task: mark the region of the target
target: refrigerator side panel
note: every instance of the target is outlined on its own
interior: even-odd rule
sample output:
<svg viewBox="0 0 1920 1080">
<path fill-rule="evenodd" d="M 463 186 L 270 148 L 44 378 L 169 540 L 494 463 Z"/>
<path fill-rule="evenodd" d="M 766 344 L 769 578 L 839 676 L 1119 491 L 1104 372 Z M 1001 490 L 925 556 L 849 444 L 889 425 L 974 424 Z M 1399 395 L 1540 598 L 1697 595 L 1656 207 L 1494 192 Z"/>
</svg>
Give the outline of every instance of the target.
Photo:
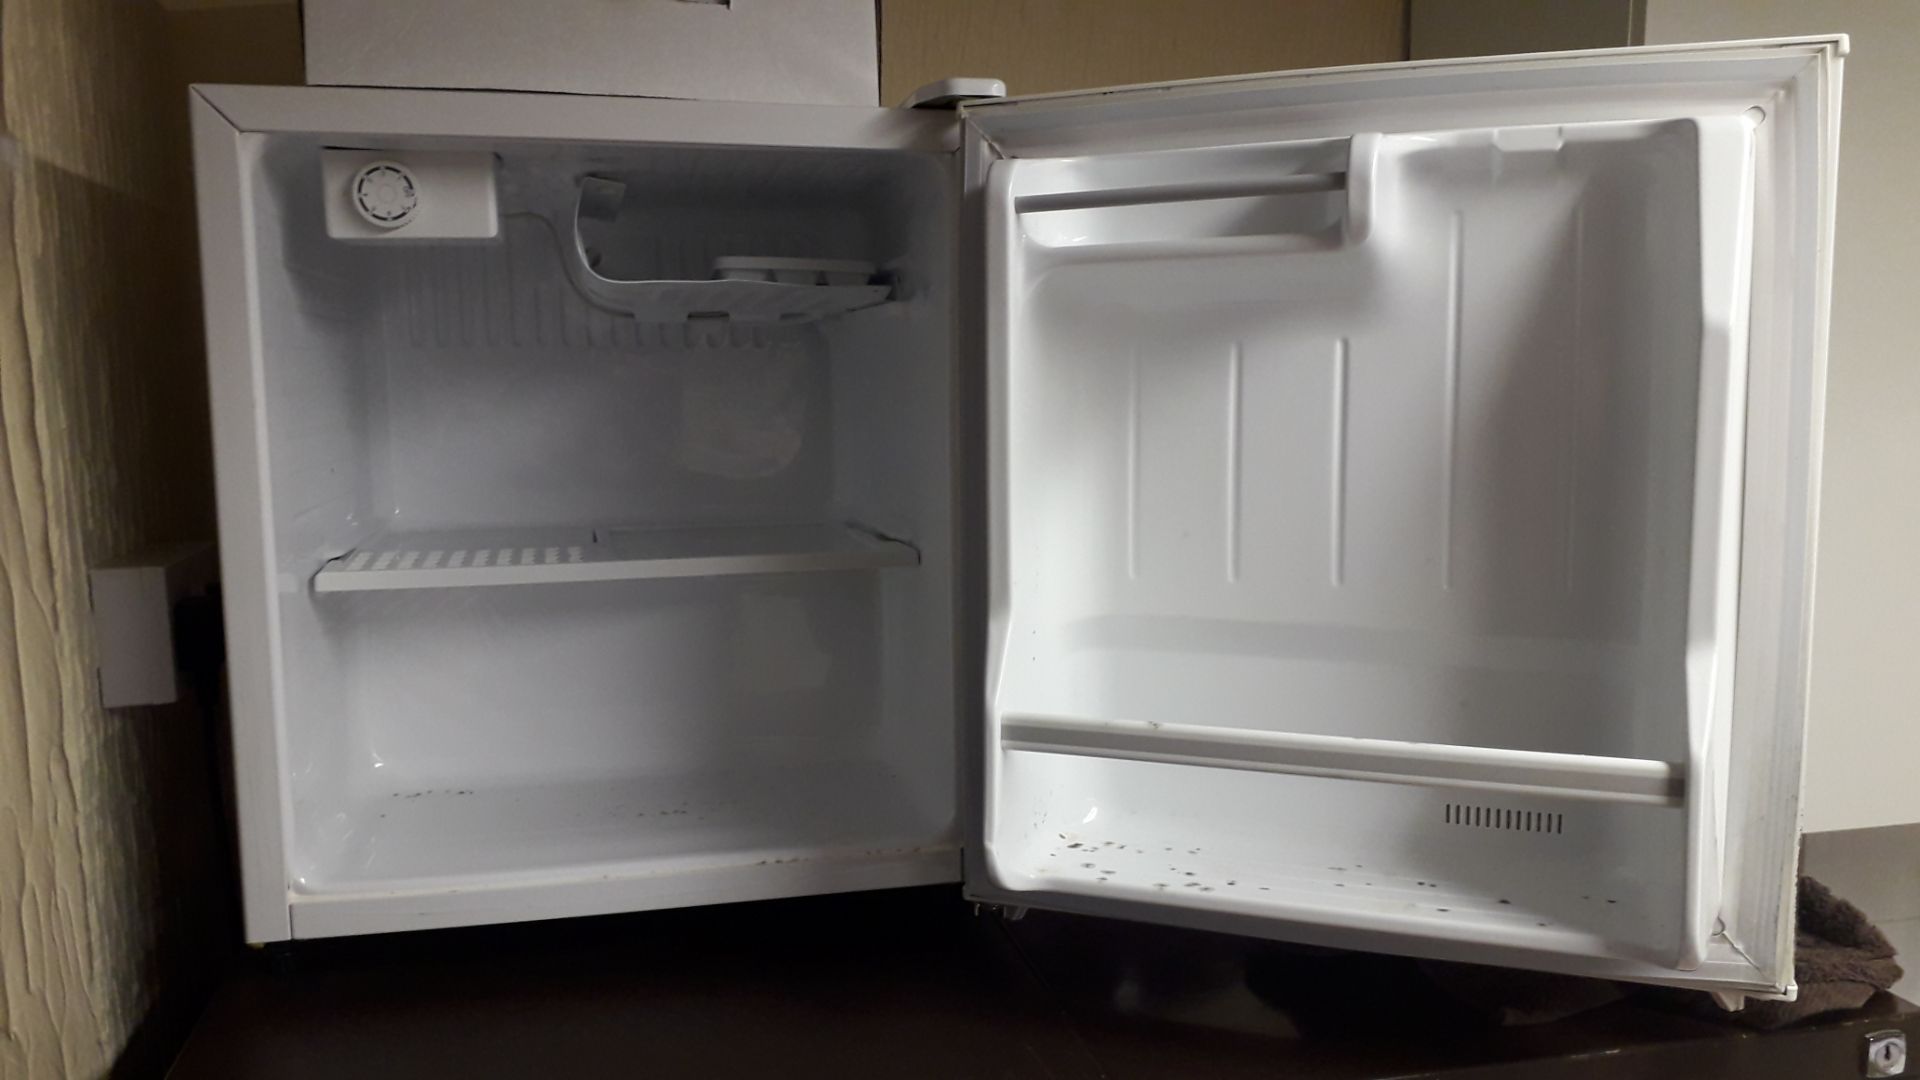
<svg viewBox="0 0 1920 1080">
<path fill-rule="evenodd" d="M 270 505 L 252 208 L 246 173 L 253 149 L 252 141 L 197 91 L 190 94 L 219 517 L 221 572 L 227 645 L 235 796 L 245 932 L 249 942 L 284 940 L 291 934 L 287 893 L 288 808 L 279 702 L 277 599 L 272 580 L 272 526 L 265 508 Z"/>
</svg>

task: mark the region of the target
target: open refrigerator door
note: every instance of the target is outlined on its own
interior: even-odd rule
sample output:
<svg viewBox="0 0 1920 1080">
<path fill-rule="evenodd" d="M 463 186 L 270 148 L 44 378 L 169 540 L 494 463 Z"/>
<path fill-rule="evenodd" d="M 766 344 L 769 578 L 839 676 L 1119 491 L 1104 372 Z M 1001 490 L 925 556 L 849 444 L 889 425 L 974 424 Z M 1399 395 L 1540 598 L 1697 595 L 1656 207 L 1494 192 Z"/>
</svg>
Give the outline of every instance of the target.
<svg viewBox="0 0 1920 1080">
<path fill-rule="evenodd" d="M 967 858 L 975 898 L 1345 946 L 1771 996 L 1792 995 L 1792 910 L 1842 40 L 1827 39 L 1392 65 L 1017 99 L 964 108 L 985 289 L 987 568 L 985 730 L 972 780 L 983 811 Z"/>
</svg>

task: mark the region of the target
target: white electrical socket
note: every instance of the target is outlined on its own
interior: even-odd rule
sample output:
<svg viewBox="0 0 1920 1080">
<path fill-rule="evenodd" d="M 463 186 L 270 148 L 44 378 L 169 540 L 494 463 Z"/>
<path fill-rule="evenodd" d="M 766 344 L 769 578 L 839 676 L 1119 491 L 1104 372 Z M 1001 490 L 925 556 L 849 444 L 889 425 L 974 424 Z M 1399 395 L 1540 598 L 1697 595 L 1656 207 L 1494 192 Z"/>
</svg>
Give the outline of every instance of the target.
<svg viewBox="0 0 1920 1080">
<path fill-rule="evenodd" d="M 99 664 L 98 674 L 102 704 L 108 708 L 164 704 L 178 699 L 172 610 L 181 599 L 206 592 L 217 579 L 217 563 L 212 544 L 197 542 L 154 547 L 90 570 L 90 595 Z"/>
</svg>

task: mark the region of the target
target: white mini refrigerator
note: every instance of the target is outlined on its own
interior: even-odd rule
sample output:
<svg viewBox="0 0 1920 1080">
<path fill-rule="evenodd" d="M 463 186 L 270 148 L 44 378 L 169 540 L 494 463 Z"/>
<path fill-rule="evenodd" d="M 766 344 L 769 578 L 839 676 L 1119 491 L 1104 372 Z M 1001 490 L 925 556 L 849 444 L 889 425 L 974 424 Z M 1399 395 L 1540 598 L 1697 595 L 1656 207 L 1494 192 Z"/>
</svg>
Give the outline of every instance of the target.
<svg viewBox="0 0 1920 1080">
<path fill-rule="evenodd" d="M 1187 925 L 1272 938 L 1770 996 L 1793 994 L 1793 913 L 1842 39 L 1816 39 L 1435 62 L 1243 77 L 902 110 L 377 89 L 197 87 L 193 98 L 246 925 L 255 943 L 949 882 L 982 902 Z"/>
</svg>

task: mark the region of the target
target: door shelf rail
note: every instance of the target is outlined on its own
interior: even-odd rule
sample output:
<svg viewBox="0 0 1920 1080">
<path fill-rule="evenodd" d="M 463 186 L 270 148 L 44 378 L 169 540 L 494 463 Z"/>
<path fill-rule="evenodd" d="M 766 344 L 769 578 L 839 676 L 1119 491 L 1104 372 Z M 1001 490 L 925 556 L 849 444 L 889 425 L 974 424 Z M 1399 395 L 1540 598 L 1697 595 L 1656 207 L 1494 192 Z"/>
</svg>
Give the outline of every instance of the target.
<svg viewBox="0 0 1920 1080">
<path fill-rule="evenodd" d="M 1000 723 L 1000 744 L 1004 750 L 1166 763 L 1425 786 L 1481 790 L 1569 799 L 1674 807 L 1685 804 L 1687 765 L 1655 760 L 1192 725 L 1027 714 L 1005 716 Z"/>
</svg>

